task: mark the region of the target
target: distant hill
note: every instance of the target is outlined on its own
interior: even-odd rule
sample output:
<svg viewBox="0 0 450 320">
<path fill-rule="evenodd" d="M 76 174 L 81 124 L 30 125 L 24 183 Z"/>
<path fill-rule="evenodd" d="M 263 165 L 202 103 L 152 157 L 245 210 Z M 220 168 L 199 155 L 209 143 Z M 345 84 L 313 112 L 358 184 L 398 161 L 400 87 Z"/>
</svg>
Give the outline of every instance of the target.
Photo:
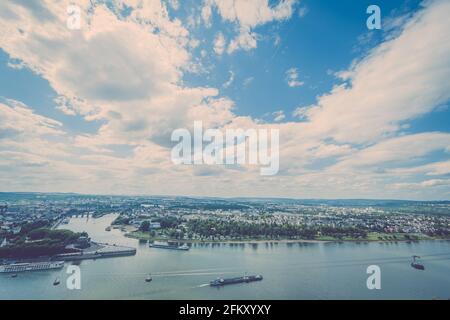
<svg viewBox="0 0 450 320">
<path fill-rule="evenodd" d="M 145 199 L 154 200 L 161 199 L 172 200 L 179 203 L 184 202 L 189 204 L 174 204 L 174 206 L 186 207 L 191 207 L 191 203 L 203 203 L 210 209 L 214 207 L 218 209 L 225 207 L 232 209 L 242 209 L 248 206 L 249 203 L 258 204 L 256 203 L 265 204 L 269 203 L 284 204 L 295 204 L 316 206 L 317 205 L 364 207 L 370 206 L 375 207 L 394 207 L 415 206 L 438 205 L 450 205 L 450 200 L 434 201 L 420 201 L 406 200 L 384 199 L 305 199 L 273 198 L 238 197 L 228 198 L 210 197 L 164 196 L 142 196 L 112 195 L 91 195 L 71 193 L 48 193 L 26 192 L 0 192 L 0 202 L 13 202 L 21 200 L 55 200 L 69 198 L 93 198 L 97 197 L 102 198 Z"/>
</svg>

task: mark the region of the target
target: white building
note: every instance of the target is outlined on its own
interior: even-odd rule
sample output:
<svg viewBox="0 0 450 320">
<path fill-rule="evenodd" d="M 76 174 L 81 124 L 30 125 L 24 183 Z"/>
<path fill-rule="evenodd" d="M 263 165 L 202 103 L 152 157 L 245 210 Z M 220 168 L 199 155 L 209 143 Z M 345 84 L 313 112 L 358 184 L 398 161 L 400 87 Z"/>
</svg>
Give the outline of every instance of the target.
<svg viewBox="0 0 450 320">
<path fill-rule="evenodd" d="M 2 247 L 6 247 L 4 246 L 8 245 L 7 239 L 5 237 L 4 239 L 0 239 L 0 248 Z"/>
<path fill-rule="evenodd" d="M 151 222 L 149 228 L 152 229 L 160 229 L 161 227 L 160 223 L 158 222 Z"/>
<path fill-rule="evenodd" d="M 16 235 L 20 233 L 21 231 L 21 226 L 18 226 L 14 228 L 13 229 L 12 231 L 14 235 Z"/>
</svg>

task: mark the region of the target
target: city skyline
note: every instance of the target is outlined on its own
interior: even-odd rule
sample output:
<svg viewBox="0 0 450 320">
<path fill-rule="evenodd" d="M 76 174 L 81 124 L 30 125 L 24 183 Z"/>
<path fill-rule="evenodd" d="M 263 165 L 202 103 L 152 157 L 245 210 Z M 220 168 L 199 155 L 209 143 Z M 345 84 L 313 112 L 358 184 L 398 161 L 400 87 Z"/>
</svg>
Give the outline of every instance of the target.
<svg viewBox="0 0 450 320">
<path fill-rule="evenodd" d="M 413 1 L 379 1 L 382 15 L 382 30 L 368 30 L 366 24 L 369 1 L 332 3 L 323 1 L 299 0 L 272 1 L 254 0 L 245 2 L 220 0 L 190 1 L 167 0 L 91 1 L 75 1 L 80 11 L 80 25 L 70 29 L 68 8 L 73 1 L 3 2 L 0 7 L 0 192 L 53 192 L 114 195 L 182 195 L 202 197 L 249 197 L 311 199 L 377 199 L 450 200 L 450 190 L 450 22 L 446 14 L 450 9 L 450 2 L 441 0 Z M 248 165 L 177 165 L 171 162 L 171 133 L 178 128 L 192 128 L 195 121 L 202 121 L 207 128 L 277 129 L 280 133 L 280 169 L 277 175 L 267 177 L 259 175 L 259 167 Z"/>
</svg>

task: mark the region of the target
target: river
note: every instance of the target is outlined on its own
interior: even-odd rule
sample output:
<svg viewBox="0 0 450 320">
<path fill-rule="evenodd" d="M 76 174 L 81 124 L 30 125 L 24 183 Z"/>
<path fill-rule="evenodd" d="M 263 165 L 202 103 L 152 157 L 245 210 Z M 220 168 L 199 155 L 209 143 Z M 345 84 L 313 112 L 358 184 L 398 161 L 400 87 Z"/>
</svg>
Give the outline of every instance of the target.
<svg viewBox="0 0 450 320">
<path fill-rule="evenodd" d="M 146 242 L 124 237 L 120 230 L 104 231 L 113 219 L 113 214 L 98 219 L 88 218 L 72 218 L 69 224 L 59 227 L 76 231 L 87 231 L 94 241 L 136 247 L 138 252 L 135 256 L 81 261 L 81 290 L 69 290 L 66 286 L 66 269 L 21 273 L 16 278 L 0 273 L 0 299 L 216 299 L 419 299 L 450 299 L 450 241 L 435 241 L 384 243 L 375 242 L 367 243 L 281 243 L 235 244 L 194 244 L 188 252 L 149 248 Z M 240 276 L 246 274 L 263 274 L 264 281 L 216 288 L 208 286 L 209 281 L 219 277 Z M 369 265 L 378 265 L 381 269 L 381 290 L 368 290 L 366 283 L 368 276 L 366 270 Z M 422 256 L 421 262 L 427 267 L 425 271 L 414 270 L 410 265 L 412 255 Z M 148 283 L 144 280 L 150 272 L 154 280 Z M 60 286 L 52 286 L 56 277 L 61 279 Z"/>
</svg>

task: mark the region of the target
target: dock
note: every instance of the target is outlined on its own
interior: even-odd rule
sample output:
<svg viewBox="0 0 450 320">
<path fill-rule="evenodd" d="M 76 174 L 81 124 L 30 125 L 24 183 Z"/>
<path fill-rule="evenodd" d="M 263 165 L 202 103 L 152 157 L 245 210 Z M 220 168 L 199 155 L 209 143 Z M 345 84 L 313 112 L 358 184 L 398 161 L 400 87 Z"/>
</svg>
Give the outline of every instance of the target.
<svg viewBox="0 0 450 320">
<path fill-rule="evenodd" d="M 52 257 L 52 260 L 68 261 L 90 260 L 95 259 L 106 258 L 128 256 L 132 256 L 136 254 L 136 249 L 131 247 L 120 246 L 100 243 L 91 242 L 91 246 L 78 252 L 62 254 L 59 254 Z"/>
</svg>

